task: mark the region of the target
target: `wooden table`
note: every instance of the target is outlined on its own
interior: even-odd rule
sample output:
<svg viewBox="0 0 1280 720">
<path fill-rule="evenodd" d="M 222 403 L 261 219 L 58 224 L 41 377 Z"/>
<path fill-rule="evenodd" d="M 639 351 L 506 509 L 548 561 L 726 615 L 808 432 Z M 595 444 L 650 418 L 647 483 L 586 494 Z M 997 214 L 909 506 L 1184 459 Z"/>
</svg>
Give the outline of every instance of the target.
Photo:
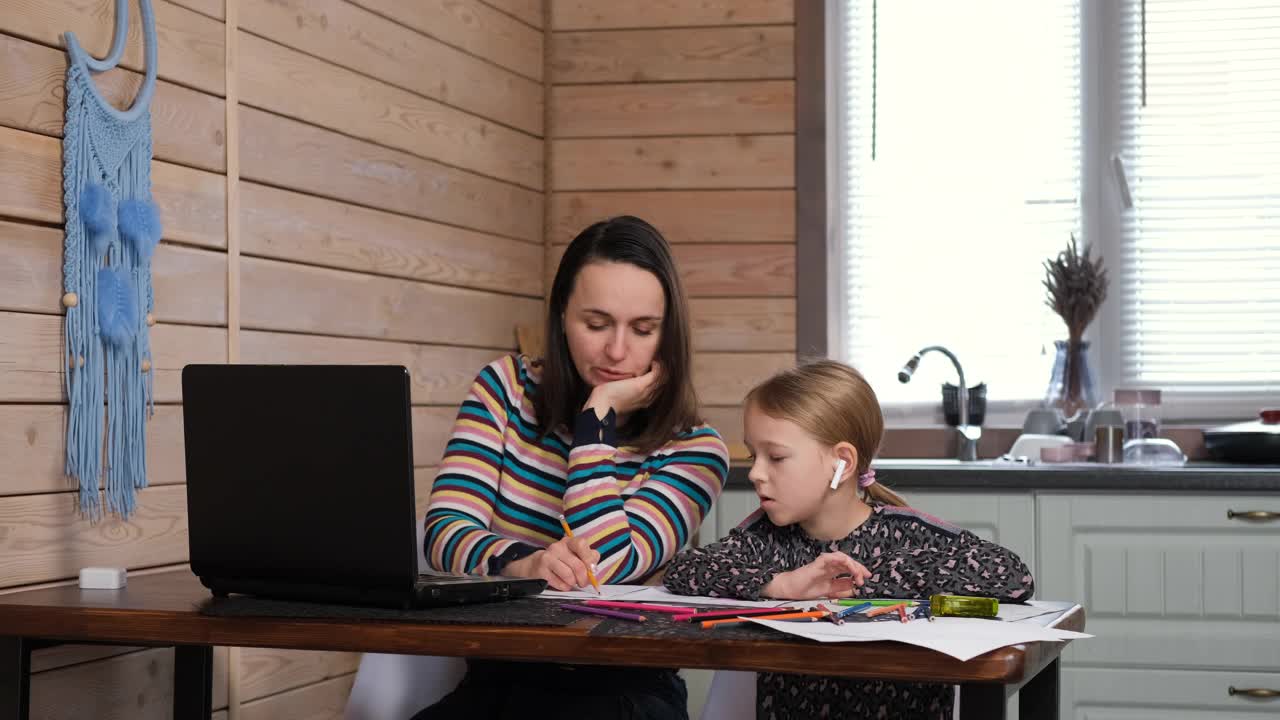
<svg viewBox="0 0 1280 720">
<path fill-rule="evenodd" d="M 185 571 L 135 577 L 120 591 L 82 590 L 73 586 L 27 591 L 0 596 L 0 719 L 29 720 L 30 651 L 53 642 L 175 646 L 174 718 L 210 718 L 212 702 L 212 649 L 218 645 L 454 656 L 590 664 L 696 668 L 814 674 L 961 684 L 961 718 L 1004 719 L 1006 699 L 1017 691 L 1021 718 L 1058 718 L 1059 703 L 1059 655 L 1066 643 L 1034 643 L 997 649 L 965 663 L 922 647 L 885 642 L 823 644 L 819 653 L 811 641 L 780 636 L 770 640 L 689 639 L 589 636 L 597 619 L 587 618 L 565 627 L 433 625 L 419 622 L 353 620 L 216 617 L 201 614 L 198 608 L 211 597 L 195 576 Z M 1079 610 L 1058 626 L 1066 629 L 1083 630 L 1084 616 Z"/>
</svg>

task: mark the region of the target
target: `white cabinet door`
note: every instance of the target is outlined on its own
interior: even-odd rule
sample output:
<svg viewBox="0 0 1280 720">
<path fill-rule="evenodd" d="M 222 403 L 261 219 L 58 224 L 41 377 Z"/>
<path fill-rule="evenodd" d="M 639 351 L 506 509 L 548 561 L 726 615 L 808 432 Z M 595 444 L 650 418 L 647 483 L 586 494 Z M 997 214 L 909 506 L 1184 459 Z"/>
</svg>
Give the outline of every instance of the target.
<svg viewBox="0 0 1280 720">
<path fill-rule="evenodd" d="M 1015 552 L 1028 566 L 1036 577 L 1036 524 L 1034 499 L 1030 492 L 1010 493 L 994 493 L 975 491 L 966 492 L 923 490 L 911 490 L 898 493 L 914 508 L 971 531 L 982 538 L 999 544 Z M 1037 589 L 1036 597 L 1055 599 L 1045 595 Z"/>
<path fill-rule="evenodd" d="M 718 512 L 723 496 L 723 492 L 721 497 L 715 501 L 696 532 L 696 536 L 694 544 L 698 546 L 703 546 L 716 541 L 719 537 L 718 530 Z"/>
<path fill-rule="evenodd" d="M 1040 494 L 1037 498 L 1040 571 L 1036 574 L 1039 597 L 1076 600 L 1087 612 L 1086 631 L 1098 637 L 1071 643 L 1063 657 L 1072 665 L 1142 666 L 1175 669 L 1245 669 L 1262 672 L 1280 672 L 1280 522 L 1228 519 L 1228 511 L 1280 511 L 1280 496 L 1180 495 L 1173 496 L 1085 493 Z"/>
<path fill-rule="evenodd" d="M 759 508 L 759 499 L 753 490 L 733 490 L 723 492 L 717 505 L 718 527 L 717 539 L 726 536 L 734 528 Z"/>
<path fill-rule="evenodd" d="M 1061 718 L 1078 720 L 1253 720 L 1280 715 L 1280 699 L 1253 699 L 1242 694 L 1230 695 L 1228 688 L 1280 691 L 1280 675 L 1242 672 L 1215 672 L 1065 667 L 1061 672 Z M 1093 640 L 1076 641 L 1087 644 Z"/>
<path fill-rule="evenodd" d="M 714 504 L 712 510 L 705 519 L 699 531 L 698 545 L 705 545 L 715 542 L 726 535 L 744 519 L 759 507 L 758 499 L 754 492 L 749 490 L 725 490 Z M 715 671 L 683 669 L 679 672 L 685 678 L 689 695 L 688 709 L 690 718 L 696 720 L 701 717 Z"/>
</svg>

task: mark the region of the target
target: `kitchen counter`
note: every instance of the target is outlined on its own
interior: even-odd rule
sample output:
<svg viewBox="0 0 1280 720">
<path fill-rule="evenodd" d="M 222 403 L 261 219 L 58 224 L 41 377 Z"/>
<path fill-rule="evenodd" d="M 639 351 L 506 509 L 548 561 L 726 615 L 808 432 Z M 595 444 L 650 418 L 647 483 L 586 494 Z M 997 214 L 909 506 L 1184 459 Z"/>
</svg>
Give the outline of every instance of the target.
<svg viewBox="0 0 1280 720">
<path fill-rule="evenodd" d="M 1280 466 L 1260 466 L 1202 462 L 1193 462 L 1181 467 L 1160 467 L 1087 463 L 1031 465 L 985 461 L 963 463 L 953 460 L 884 459 L 873 464 L 878 478 L 891 488 L 955 490 L 1093 490 L 1205 492 L 1222 491 L 1245 492 L 1280 492 Z M 726 490 L 751 490 L 745 464 L 731 467 Z"/>
</svg>

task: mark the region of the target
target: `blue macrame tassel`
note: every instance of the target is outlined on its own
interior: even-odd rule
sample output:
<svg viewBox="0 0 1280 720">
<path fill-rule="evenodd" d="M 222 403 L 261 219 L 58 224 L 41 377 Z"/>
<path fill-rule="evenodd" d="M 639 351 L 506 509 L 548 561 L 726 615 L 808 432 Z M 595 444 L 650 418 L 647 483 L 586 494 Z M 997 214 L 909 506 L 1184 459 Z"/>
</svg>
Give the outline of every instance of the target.
<svg viewBox="0 0 1280 720">
<path fill-rule="evenodd" d="M 78 67 L 71 65 L 68 70 L 66 87 L 67 109 L 64 124 L 64 206 L 66 210 L 64 266 L 64 288 L 79 295 L 79 304 L 67 309 L 65 328 L 67 372 L 66 381 L 69 405 L 66 442 L 66 473 L 77 481 L 80 513 L 94 521 L 102 516 L 98 488 L 103 466 L 102 440 L 105 422 L 103 403 L 105 384 L 102 343 L 97 331 L 97 269 L 106 250 L 97 251 L 90 236 L 89 226 L 98 227 L 100 236 L 109 242 L 114 235 L 115 201 L 104 186 L 85 192 L 92 183 L 80 172 L 90 151 L 85 103 L 87 80 Z M 87 199 L 89 213 L 78 204 Z M 104 221 L 103 207 L 109 208 Z"/>
<path fill-rule="evenodd" d="M 132 346 L 132 341 L 138 329 L 138 310 L 136 302 L 136 295 L 132 280 L 123 269 L 105 267 L 98 270 L 97 278 L 97 295 L 99 332 L 104 342 L 115 348 L 126 348 Z"/>
<path fill-rule="evenodd" d="M 119 234 L 133 250 L 140 261 L 144 263 L 150 259 L 156 246 L 160 241 L 162 233 L 159 211 L 155 204 L 149 200 L 141 199 L 131 199 L 121 203 L 119 207 Z"/>
<path fill-rule="evenodd" d="M 145 420 L 153 402 L 153 371 L 143 372 L 142 363 L 151 361 L 149 332 L 141 317 L 153 309 L 152 257 L 161 237 L 160 212 L 150 198 L 152 150 L 150 107 L 157 78 L 158 43 L 151 0 L 140 0 L 145 77 L 130 107 L 124 110 L 99 101 L 90 74 L 113 68 L 122 55 L 128 25 L 126 0 L 116 0 L 115 34 L 111 52 L 103 61 L 93 58 L 80 45 L 73 32 L 63 35 L 68 58 L 65 88 L 66 109 L 63 127 L 64 293 L 79 300 L 66 303 L 65 336 L 67 405 L 66 472 L 78 483 L 80 511 L 91 519 L 100 519 L 104 508 L 126 519 L 137 509 L 135 490 L 146 486 Z"/>
<path fill-rule="evenodd" d="M 87 183 L 81 193 L 79 201 L 80 214 L 86 234 L 91 245 L 94 259 L 100 260 L 105 256 L 114 238 L 116 216 L 117 212 L 115 200 L 108 189 L 97 183 Z"/>
<path fill-rule="evenodd" d="M 106 506 L 109 511 L 128 518 L 136 507 L 134 489 L 146 486 L 145 473 L 145 406 L 140 387 L 144 382 L 137 358 L 131 345 L 124 348 L 112 346 L 107 351 L 108 376 L 114 379 L 107 386 L 107 463 L 105 485 Z"/>
</svg>

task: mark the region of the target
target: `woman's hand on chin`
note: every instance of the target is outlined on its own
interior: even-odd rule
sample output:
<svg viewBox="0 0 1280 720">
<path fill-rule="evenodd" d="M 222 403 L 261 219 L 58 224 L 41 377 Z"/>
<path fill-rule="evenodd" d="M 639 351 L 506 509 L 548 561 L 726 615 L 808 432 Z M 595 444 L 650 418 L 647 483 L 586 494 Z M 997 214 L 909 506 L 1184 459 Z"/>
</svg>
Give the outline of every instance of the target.
<svg viewBox="0 0 1280 720">
<path fill-rule="evenodd" d="M 605 418 L 611 407 L 618 416 L 625 416 L 635 411 L 649 406 L 655 397 L 663 379 L 660 362 L 654 361 L 647 373 L 638 376 L 601 384 L 593 389 L 583 410 L 592 409 L 600 419 Z"/>
</svg>

